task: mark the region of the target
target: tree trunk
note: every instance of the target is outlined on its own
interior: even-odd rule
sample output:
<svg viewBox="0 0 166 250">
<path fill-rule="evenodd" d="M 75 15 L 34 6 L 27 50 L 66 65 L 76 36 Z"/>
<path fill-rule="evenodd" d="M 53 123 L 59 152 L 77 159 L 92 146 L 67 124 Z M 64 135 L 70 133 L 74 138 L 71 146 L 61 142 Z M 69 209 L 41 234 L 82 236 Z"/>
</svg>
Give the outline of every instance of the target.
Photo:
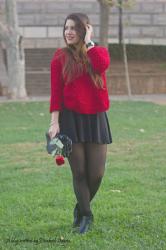
<svg viewBox="0 0 166 250">
<path fill-rule="evenodd" d="M 98 1 L 100 4 L 100 44 L 104 46 L 108 46 L 108 38 L 109 20 L 109 6 L 113 6 L 113 4 L 114 4 L 112 0 L 98 0 Z M 128 67 L 128 63 L 126 47 L 125 41 L 123 33 L 123 28 L 124 24 L 123 19 L 123 2 L 122 0 L 118 0 L 119 12 L 119 42 L 121 46 L 122 44 L 123 50 L 123 57 L 125 69 L 126 87 L 127 87 L 128 97 L 131 98 L 131 87 L 129 73 Z"/>
<path fill-rule="evenodd" d="M 122 44 L 123 42 L 123 53 L 124 59 L 125 71 L 126 83 L 127 87 L 128 97 L 130 99 L 132 94 L 131 93 L 131 87 L 129 74 L 128 63 L 127 55 L 126 46 L 124 39 L 123 40 Z"/>
<path fill-rule="evenodd" d="M 100 8 L 100 39 L 99 37 L 100 41 L 99 40 L 100 45 L 101 45 L 105 47 L 108 47 L 108 37 L 109 21 L 109 6 L 104 2 L 106 1 L 100 0 L 99 0 Z"/>
<path fill-rule="evenodd" d="M 25 65 L 24 50 L 22 44 L 22 39 L 18 31 L 17 17 L 16 8 L 16 1 L 14 0 L 6 0 L 6 18 L 9 29 L 9 38 L 7 44 L 6 42 L 7 54 L 8 75 L 9 79 L 8 92 L 8 97 L 13 99 L 22 98 L 26 98 L 27 96 L 25 85 Z"/>
<path fill-rule="evenodd" d="M 2 45 L 0 42 L 0 95 L 5 96 L 3 95 L 7 95 L 8 91 L 8 79 L 6 67 L 4 62 L 4 58 Z"/>
<path fill-rule="evenodd" d="M 122 0 L 118 0 L 119 6 L 118 5 L 119 13 L 119 45 L 122 45 L 122 35 L 123 37 L 122 31 L 123 33 L 122 28 Z"/>
<path fill-rule="evenodd" d="M 119 0 L 119 8 L 121 9 L 119 13 L 120 14 L 120 18 L 121 24 L 120 22 L 121 30 L 121 38 L 120 36 L 121 40 L 123 49 L 123 55 L 125 70 L 126 85 L 127 89 L 128 97 L 130 99 L 132 94 L 131 93 L 131 86 L 129 74 L 128 63 L 127 53 L 125 41 L 124 34 L 124 28 L 123 15 L 123 11 L 122 0 Z"/>
</svg>

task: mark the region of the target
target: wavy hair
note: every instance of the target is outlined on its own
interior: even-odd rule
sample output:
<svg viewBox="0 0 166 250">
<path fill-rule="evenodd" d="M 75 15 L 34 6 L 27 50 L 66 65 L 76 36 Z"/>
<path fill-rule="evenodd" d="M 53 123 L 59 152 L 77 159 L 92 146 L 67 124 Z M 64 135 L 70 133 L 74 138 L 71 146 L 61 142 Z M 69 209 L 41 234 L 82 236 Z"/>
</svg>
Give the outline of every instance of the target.
<svg viewBox="0 0 166 250">
<path fill-rule="evenodd" d="M 64 51 L 66 55 L 66 59 L 63 68 L 63 77 L 68 80 L 65 80 L 66 84 L 67 84 L 77 77 L 78 77 L 85 72 L 88 72 L 96 87 L 102 88 L 103 86 L 103 82 L 101 76 L 95 72 L 94 72 L 91 64 L 88 58 L 87 53 L 87 52 L 84 40 L 86 32 L 86 24 L 90 24 L 88 16 L 82 13 L 74 13 L 69 15 L 68 15 L 65 21 L 63 31 L 63 36 L 67 47 L 63 48 L 63 52 Z M 69 19 L 74 21 L 76 31 L 79 37 L 79 41 L 76 45 L 72 44 L 74 45 L 67 44 L 67 42 L 65 38 L 65 27 L 66 23 Z"/>
</svg>

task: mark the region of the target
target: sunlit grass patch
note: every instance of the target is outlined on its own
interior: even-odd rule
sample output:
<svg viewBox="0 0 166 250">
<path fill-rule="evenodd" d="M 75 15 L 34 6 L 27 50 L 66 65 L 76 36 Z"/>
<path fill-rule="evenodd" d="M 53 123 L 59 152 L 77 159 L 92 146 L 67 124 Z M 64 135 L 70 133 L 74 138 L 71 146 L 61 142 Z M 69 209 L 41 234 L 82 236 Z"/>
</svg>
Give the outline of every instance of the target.
<svg viewBox="0 0 166 250">
<path fill-rule="evenodd" d="M 113 102 L 108 114 L 114 142 L 108 146 L 108 151 L 105 174 L 101 187 L 92 204 L 95 221 L 91 232 L 81 236 L 73 232 L 72 228 L 73 212 L 75 201 L 72 184 L 71 172 L 67 160 L 63 167 L 56 167 L 53 157 L 47 154 L 46 149 L 45 133 L 48 128 L 50 116 L 48 110 L 48 103 L 47 102 L 19 103 L 0 104 L 0 115 L 1 119 L 0 134 L 0 177 L 1 189 L 0 217 L 1 249 L 65 249 L 74 249 L 143 250 L 157 250 L 166 249 L 165 235 L 166 229 L 166 196 L 165 192 L 166 174 L 166 160 L 165 156 L 166 142 L 166 107 L 144 102 Z"/>
</svg>

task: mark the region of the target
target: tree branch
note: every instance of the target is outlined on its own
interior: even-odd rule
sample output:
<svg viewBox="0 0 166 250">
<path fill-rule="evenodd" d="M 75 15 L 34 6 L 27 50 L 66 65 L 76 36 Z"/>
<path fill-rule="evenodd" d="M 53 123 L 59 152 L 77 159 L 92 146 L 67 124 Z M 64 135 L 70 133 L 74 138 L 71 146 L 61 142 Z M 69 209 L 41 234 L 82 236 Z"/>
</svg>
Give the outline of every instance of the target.
<svg viewBox="0 0 166 250">
<path fill-rule="evenodd" d="M 4 41 L 5 43 L 8 42 L 9 38 L 9 31 L 6 25 L 5 25 L 0 22 L 0 40 Z"/>
<path fill-rule="evenodd" d="M 112 7 L 114 6 L 124 8 L 130 8 L 134 5 L 136 0 L 123 0 L 121 4 L 120 5 L 119 0 L 99 0 L 97 1 L 108 6 Z"/>
<path fill-rule="evenodd" d="M 13 45 L 13 40 L 14 36 L 17 40 L 19 40 L 21 36 L 19 31 L 14 30 L 14 28 L 10 27 L 9 26 L 4 24 L 0 22 L 0 40 L 4 42 L 6 45 L 7 46 L 11 45 L 12 43 Z"/>
</svg>

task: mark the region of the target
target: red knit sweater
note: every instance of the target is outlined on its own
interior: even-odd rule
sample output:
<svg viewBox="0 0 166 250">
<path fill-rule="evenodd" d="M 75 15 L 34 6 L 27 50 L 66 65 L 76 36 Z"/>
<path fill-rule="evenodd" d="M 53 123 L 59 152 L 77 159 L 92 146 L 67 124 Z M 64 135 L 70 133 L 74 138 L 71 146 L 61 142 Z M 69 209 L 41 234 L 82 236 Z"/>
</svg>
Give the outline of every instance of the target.
<svg viewBox="0 0 166 250">
<path fill-rule="evenodd" d="M 64 52 L 60 49 L 56 51 L 53 58 L 51 62 L 51 87 L 50 108 L 50 112 L 63 110 L 63 106 L 68 109 L 79 113 L 86 114 L 94 114 L 100 112 L 106 111 L 109 107 L 109 99 L 108 92 L 106 84 L 106 80 L 105 71 L 108 67 L 110 63 L 110 59 L 108 50 L 105 47 L 96 46 L 87 51 L 87 55 L 89 58 L 92 65 L 94 71 L 101 74 L 103 80 L 104 88 L 97 88 L 94 84 L 89 74 L 85 73 L 74 80 L 69 84 L 65 84 L 62 75 L 62 71 L 63 63 L 65 59 L 65 56 L 59 57 L 60 53 Z"/>
</svg>

